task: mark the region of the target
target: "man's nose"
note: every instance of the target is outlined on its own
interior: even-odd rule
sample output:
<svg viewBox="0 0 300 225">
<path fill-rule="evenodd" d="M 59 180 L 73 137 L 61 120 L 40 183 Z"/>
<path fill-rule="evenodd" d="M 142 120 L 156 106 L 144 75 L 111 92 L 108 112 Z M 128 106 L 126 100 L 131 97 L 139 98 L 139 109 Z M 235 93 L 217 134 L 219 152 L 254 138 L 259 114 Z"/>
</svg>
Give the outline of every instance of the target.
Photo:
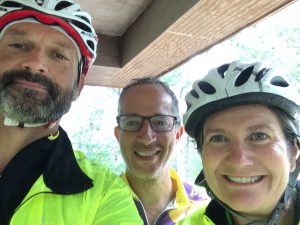
<svg viewBox="0 0 300 225">
<path fill-rule="evenodd" d="M 22 64 L 22 69 L 31 71 L 33 73 L 40 73 L 44 74 L 48 73 L 48 69 L 46 65 L 46 61 L 45 56 L 42 51 L 43 50 L 37 49 L 33 49 L 26 57 L 23 61 Z"/>
<path fill-rule="evenodd" d="M 138 131 L 138 140 L 145 145 L 148 145 L 156 141 L 156 133 L 151 126 L 150 122 L 148 120 L 144 120 L 142 125 L 141 127 Z"/>
</svg>

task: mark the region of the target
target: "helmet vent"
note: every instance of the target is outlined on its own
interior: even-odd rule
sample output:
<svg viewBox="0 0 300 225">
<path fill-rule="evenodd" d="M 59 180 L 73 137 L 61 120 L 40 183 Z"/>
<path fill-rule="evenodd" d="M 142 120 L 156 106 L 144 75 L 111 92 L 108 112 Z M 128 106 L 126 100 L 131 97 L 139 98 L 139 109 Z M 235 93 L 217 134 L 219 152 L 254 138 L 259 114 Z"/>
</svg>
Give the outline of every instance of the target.
<svg viewBox="0 0 300 225">
<path fill-rule="evenodd" d="M 235 86 L 237 87 L 241 86 L 248 81 L 253 71 L 254 67 L 255 66 L 251 66 L 247 68 L 242 71 L 237 78 L 235 82 Z"/>
<path fill-rule="evenodd" d="M 6 1 L 0 5 L 3 5 L 1 6 L 8 7 L 14 7 L 18 8 L 24 6 L 22 4 L 14 2 L 15 1 Z"/>
<path fill-rule="evenodd" d="M 73 5 L 73 3 L 66 1 L 62 1 L 60 2 L 56 5 L 54 10 L 57 11 L 59 11 L 68 7 L 72 5 Z"/>
<path fill-rule="evenodd" d="M 196 98 L 199 98 L 199 96 L 197 92 L 196 92 L 193 88 L 190 92 L 191 95 Z"/>
<path fill-rule="evenodd" d="M 199 88 L 206 94 L 214 94 L 216 93 L 216 89 L 210 84 L 209 83 L 204 81 L 200 81 L 198 84 Z"/>
<path fill-rule="evenodd" d="M 225 72 L 228 70 L 229 64 L 225 64 L 217 68 L 218 73 L 223 79 L 225 76 Z"/>
<path fill-rule="evenodd" d="M 90 48 L 94 50 L 95 49 L 95 45 L 94 44 L 92 41 L 88 40 L 87 43 Z"/>
<path fill-rule="evenodd" d="M 82 18 L 80 19 L 87 21 L 85 22 L 91 23 L 91 22 L 87 17 L 83 16 L 75 15 L 80 18 Z"/>
<path fill-rule="evenodd" d="M 76 21 L 73 20 L 71 23 L 75 26 L 80 28 L 85 31 L 90 33 L 93 31 L 89 28 L 91 27 L 89 27 L 83 23 Z"/>
<path fill-rule="evenodd" d="M 283 87 L 288 87 L 289 85 L 289 84 L 285 79 L 280 76 L 276 76 L 272 78 L 270 82 L 272 85 Z"/>
<path fill-rule="evenodd" d="M 264 68 L 260 70 L 257 74 L 255 80 L 256 82 L 260 81 L 269 70 L 269 69 Z"/>
</svg>

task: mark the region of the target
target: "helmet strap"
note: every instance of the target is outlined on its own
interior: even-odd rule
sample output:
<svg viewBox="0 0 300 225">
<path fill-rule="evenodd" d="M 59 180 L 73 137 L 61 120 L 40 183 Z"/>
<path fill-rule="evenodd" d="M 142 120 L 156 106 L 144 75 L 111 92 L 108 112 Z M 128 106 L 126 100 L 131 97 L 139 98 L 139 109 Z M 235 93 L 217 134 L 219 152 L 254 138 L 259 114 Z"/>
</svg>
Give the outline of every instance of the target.
<svg viewBox="0 0 300 225">
<path fill-rule="evenodd" d="M 32 124 L 28 123 L 20 122 L 8 117 L 5 117 L 4 120 L 4 125 L 7 126 L 13 127 L 26 128 L 31 128 L 43 126 L 46 128 L 51 129 L 55 126 L 57 121 L 49 121 L 44 123 L 40 123 Z"/>
<path fill-rule="evenodd" d="M 257 217 L 252 216 L 248 216 L 239 212 L 234 210 L 230 207 L 217 198 L 214 194 L 210 189 L 206 181 L 204 179 L 201 183 L 201 186 L 205 187 L 206 191 L 210 198 L 216 200 L 225 210 L 231 214 L 249 221 L 246 225 L 276 225 L 282 210 L 288 203 L 288 202 L 295 192 L 295 185 L 291 186 L 292 183 L 296 184 L 296 181 L 292 182 L 291 183 L 292 179 L 290 176 L 290 181 L 288 186 L 286 188 L 283 197 L 279 203 L 277 205 L 272 214 L 269 218 Z"/>
</svg>

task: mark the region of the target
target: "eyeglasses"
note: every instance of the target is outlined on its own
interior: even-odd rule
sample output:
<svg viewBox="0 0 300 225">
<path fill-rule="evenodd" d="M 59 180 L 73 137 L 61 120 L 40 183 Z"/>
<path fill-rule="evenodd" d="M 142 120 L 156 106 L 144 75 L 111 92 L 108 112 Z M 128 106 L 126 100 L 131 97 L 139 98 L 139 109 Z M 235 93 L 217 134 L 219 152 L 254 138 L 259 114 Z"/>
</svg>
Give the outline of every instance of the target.
<svg viewBox="0 0 300 225">
<path fill-rule="evenodd" d="M 117 116 L 117 123 L 121 130 L 126 131 L 135 131 L 139 130 L 142 126 L 144 120 L 148 120 L 153 130 L 157 132 L 166 132 L 172 130 L 176 121 L 177 121 L 177 117 L 176 116 L 168 115 L 158 115 L 147 117 L 145 117 L 137 115 L 119 115 L 121 116 Z"/>
</svg>

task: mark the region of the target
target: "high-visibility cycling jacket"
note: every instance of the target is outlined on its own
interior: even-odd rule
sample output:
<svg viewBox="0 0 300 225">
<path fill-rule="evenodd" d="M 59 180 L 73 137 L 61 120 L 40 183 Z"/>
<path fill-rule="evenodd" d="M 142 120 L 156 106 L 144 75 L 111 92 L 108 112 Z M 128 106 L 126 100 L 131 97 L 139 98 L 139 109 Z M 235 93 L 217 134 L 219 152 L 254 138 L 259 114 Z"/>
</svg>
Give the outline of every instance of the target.
<svg viewBox="0 0 300 225">
<path fill-rule="evenodd" d="M 122 180 L 107 169 L 87 160 L 81 152 L 75 152 L 74 163 L 69 155 L 60 154 L 65 149 L 55 149 L 58 151 L 57 156 L 53 162 L 52 166 L 47 165 L 48 174 L 42 174 L 33 185 L 22 202 L 15 211 L 10 221 L 9 225 L 141 225 L 143 224 L 134 203 L 130 192 Z M 64 134 L 63 130 L 60 130 L 62 135 Z M 49 165 L 52 159 L 49 159 Z"/>
<path fill-rule="evenodd" d="M 175 170 L 171 168 L 169 172 L 171 177 L 176 184 L 177 188 L 175 198 L 173 201 L 169 203 L 167 207 L 162 211 L 155 221 L 154 225 L 173 225 L 178 221 L 183 219 L 183 218 L 199 209 L 205 205 L 206 205 L 209 200 L 206 194 L 202 193 L 194 187 L 187 183 L 181 181 Z M 133 196 L 135 203 L 144 222 L 144 225 L 149 225 L 149 224 L 144 207 L 142 203 L 139 199 L 137 195 L 132 191 Z M 122 178 L 127 184 L 130 188 L 125 172 L 121 176 Z"/>
<path fill-rule="evenodd" d="M 208 205 L 204 207 L 185 218 L 185 219 L 178 222 L 177 225 L 229 225 L 228 219 L 226 215 L 225 210 L 217 201 L 213 200 L 208 204 Z M 295 206 L 295 217 L 293 225 L 300 225 L 300 181 L 298 181 L 297 196 L 297 198 Z"/>
</svg>

